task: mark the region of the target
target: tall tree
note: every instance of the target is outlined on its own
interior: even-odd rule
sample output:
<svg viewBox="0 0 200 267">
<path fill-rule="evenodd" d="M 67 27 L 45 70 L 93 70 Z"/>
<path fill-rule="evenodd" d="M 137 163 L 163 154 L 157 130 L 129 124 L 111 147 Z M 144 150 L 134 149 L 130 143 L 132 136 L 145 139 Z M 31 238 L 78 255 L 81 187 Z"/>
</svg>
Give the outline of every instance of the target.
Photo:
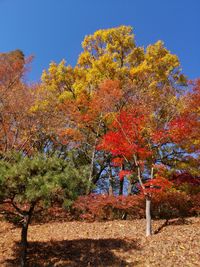
<svg viewBox="0 0 200 267">
<path fill-rule="evenodd" d="M 180 64 L 178 58 L 165 48 L 163 42 L 159 41 L 154 44 L 150 45 L 145 49 L 136 45 L 132 28 L 128 26 L 121 26 L 114 28 L 100 30 L 91 35 L 86 36 L 82 44 L 83 51 L 79 57 L 76 67 L 66 66 L 64 61 L 58 64 L 52 62 L 48 70 L 43 72 L 41 85 L 38 87 L 37 100 L 32 109 L 35 112 L 43 119 L 46 131 L 53 142 L 59 149 L 67 150 L 74 146 L 89 164 L 91 162 L 91 173 L 88 179 L 99 177 L 95 173 L 95 168 L 100 170 L 99 175 L 104 166 L 109 168 L 109 156 L 105 153 L 101 152 L 101 167 L 96 168 L 98 161 L 100 152 L 97 152 L 95 148 L 98 138 L 107 131 L 109 125 L 113 120 L 115 116 L 122 108 L 135 105 L 140 106 L 147 110 L 155 117 L 159 118 L 156 123 L 155 127 L 162 128 L 166 120 L 171 120 L 175 113 L 180 109 L 179 100 L 177 96 L 181 94 L 180 85 L 186 81 L 180 70 Z"/>
<path fill-rule="evenodd" d="M 155 185 L 159 187 L 170 185 L 165 178 L 161 177 L 158 171 L 161 164 L 167 167 L 177 168 L 176 161 L 181 158 L 182 160 L 187 157 L 187 153 L 195 152 L 190 150 L 183 146 L 185 137 L 193 133 L 196 129 L 196 123 L 190 123 L 190 128 L 188 128 L 188 118 L 182 119 L 179 114 L 174 114 L 174 117 L 170 120 L 166 116 L 164 121 L 160 121 L 160 117 L 155 116 L 151 113 L 146 113 L 142 107 L 135 107 L 135 106 L 121 111 L 119 115 L 116 116 L 108 131 L 103 138 L 98 148 L 111 153 L 115 164 L 127 166 L 128 170 L 122 170 L 119 175 L 123 177 L 125 175 L 130 174 L 130 170 L 136 176 L 140 184 L 146 200 L 146 216 L 147 220 L 146 235 L 151 235 L 151 215 L 150 211 L 151 205 L 151 190 Z M 149 183 L 145 186 L 144 179 L 149 179 Z"/>
</svg>

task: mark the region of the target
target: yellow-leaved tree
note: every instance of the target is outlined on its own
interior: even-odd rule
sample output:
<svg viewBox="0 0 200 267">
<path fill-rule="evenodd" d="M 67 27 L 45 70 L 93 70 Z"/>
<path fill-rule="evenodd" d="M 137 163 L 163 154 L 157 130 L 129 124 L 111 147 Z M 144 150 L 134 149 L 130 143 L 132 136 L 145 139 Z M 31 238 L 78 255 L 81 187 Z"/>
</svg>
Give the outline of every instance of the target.
<svg viewBox="0 0 200 267">
<path fill-rule="evenodd" d="M 96 180 L 108 166 L 110 158 L 105 156 L 96 166 L 95 162 L 99 156 L 99 152 L 96 151 L 96 145 L 100 137 L 107 132 L 108 124 L 112 122 L 116 115 L 120 110 L 133 105 L 142 105 L 151 115 L 152 120 L 149 122 L 150 126 L 157 130 L 162 127 L 166 122 L 171 120 L 175 114 L 179 113 L 182 107 L 180 85 L 185 83 L 185 77 L 181 74 L 180 64 L 178 57 L 165 48 L 164 43 L 160 41 L 150 45 L 146 48 L 137 46 L 135 40 L 132 27 L 128 26 L 120 26 L 115 28 L 98 30 L 94 34 L 86 36 L 82 43 L 83 51 L 78 58 L 76 67 L 66 65 L 64 60 L 58 64 L 53 62 L 50 65 L 48 70 L 43 72 L 42 81 L 37 90 L 38 96 L 32 111 L 39 113 L 43 116 L 48 135 L 52 136 L 52 140 L 59 145 L 69 145 L 80 149 L 80 153 L 84 154 L 85 160 L 91 163 L 91 167 L 90 180 Z M 96 169 L 98 164 L 102 166 Z"/>
</svg>

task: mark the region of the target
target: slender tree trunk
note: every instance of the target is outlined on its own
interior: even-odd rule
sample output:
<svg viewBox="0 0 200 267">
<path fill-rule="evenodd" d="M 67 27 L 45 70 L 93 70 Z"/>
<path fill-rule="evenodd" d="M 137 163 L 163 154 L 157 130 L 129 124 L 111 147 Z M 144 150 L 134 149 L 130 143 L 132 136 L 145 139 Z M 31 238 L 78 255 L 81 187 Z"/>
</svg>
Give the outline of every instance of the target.
<svg viewBox="0 0 200 267">
<path fill-rule="evenodd" d="M 123 195 L 124 183 L 124 178 L 119 180 L 121 181 L 120 182 L 119 195 Z M 122 215 L 121 219 L 124 220 L 126 220 L 127 216 L 127 212 L 124 212 Z M 124 165 L 122 164 L 121 170 L 124 170 Z"/>
<path fill-rule="evenodd" d="M 128 195 L 131 195 L 132 189 L 132 184 L 130 180 L 129 179 L 128 190 Z"/>
<path fill-rule="evenodd" d="M 121 180 L 120 181 L 120 190 L 119 195 L 123 195 L 124 179 L 123 179 Z M 123 212 L 121 219 L 124 220 L 128 219 L 127 218 L 127 212 Z"/>
<path fill-rule="evenodd" d="M 96 146 L 98 141 L 100 128 L 102 119 L 102 114 L 101 114 L 99 123 L 97 129 L 97 131 L 95 139 L 93 148 L 92 153 L 90 168 L 89 181 L 88 188 L 87 186 L 86 193 L 88 195 L 90 193 L 91 183 L 93 179 L 93 173 L 94 163 L 96 150 Z"/>
<path fill-rule="evenodd" d="M 21 237 L 21 267 L 26 267 L 27 265 L 27 254 L 28 240 L 27 242 L 28 227 L 31 219 L 35 204 L 31 204 L 31 206 L 29 210 L 25 216 L 24 214 L 24 218 L 22 226 Z"/>
<path fill-rule="evenodd" d="M 120 186 L 119 191 L 119 195 L 123 195 L 123 189 L 124 179 L 120 180 Z"/>
<path fill-rule="evenodd" d="M 152 229 L 151 214 L 151 198 L 150 196 L 146 196 L 146 236 L 150 236 L 152 233 Z"/>
<path fill-rule="evenodd" d="M 93 148 L 91 161 L 90 168 L 89 179 L 89 183 L 86 190 L 86 191 L 87 196 L 90 192 L 91 184 L 93 176 L 93 171 L 94 163 L 96 148 L 96 142 L 97 142 L 95 139 L 95 144 Z"/>
<path fill-rule="evenodd" d="M 113 185 L 112 170 L 110 165 L 110 161 L 108 167 L 109 172 L 108 170 L 109 176 L 109 185 L 108 194 L 112 196 L 113 194 Z"/>
<path fill-rule="evenodd" d="M 124 182 L 124 178 L 122 179 L 120 179 L 120 183 L 119 187 L 120 185 L 119 190 L 119 195 L 123 195 L 123 190 Z M 122 170 L 124 170 L 124 164 L 122 164 L 121 169 Z"/>
<path fill-rule="evenodd" d="M 134 159 L 136 167 L 137 167 L 138 173 L 138 179 L 141 186 L 144 191 L 145 195 L 146 203 L 146 212 L 145 210 L 146 216 L 146 236 L 150 236 L 152 233 L 152 229 L 151 212 L 151 194 L 148 194 L 145 189 L 145 187 L 142 181 L 141 176 L 140 166 L 139 165 L 136 157 L 134 154 Z M 154 171 L 153 166 L 151 169 L 150 179 L 153 179 Z"/>
<path fill-rule="evenodd" d="M 109 185 L 109 195 L 112 196 L 113 194 L 113 192 L 112 185 Z"/>
<path fill-rule="evenodd" d="M 146 197 L 146 236 L 148 236 L 152 235 L 152 227 L 151 212 L 151 194 L 147 194 Z M 150 179 L 153 179 L 154 172 L 154 168 L 152 166 L 151 171 Z"/>
<path fill-rule="evenodd" d="M 112 180 L 111 175 L 109 175 L 109 187 L 108 194 L 112 196 L 113 194 Z"/>
</svg>

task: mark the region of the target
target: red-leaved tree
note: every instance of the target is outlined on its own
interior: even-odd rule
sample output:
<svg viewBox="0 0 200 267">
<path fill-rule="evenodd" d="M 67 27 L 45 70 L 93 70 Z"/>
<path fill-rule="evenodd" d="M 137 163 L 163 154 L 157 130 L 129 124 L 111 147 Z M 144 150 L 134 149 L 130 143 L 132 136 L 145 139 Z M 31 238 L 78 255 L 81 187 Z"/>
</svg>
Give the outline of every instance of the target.
<svg viewBox="0 0 200 267">
<path fill-rule="evenodd" d="M 164 191 L 172 185 L 167 179 L 166 170 L 170 168 L 170 164 L 174 164 L 175 159 L 180 155 L 184 156 L 186 154 L 185 139 L 185 135 L 191 136 L 194 131 L 195 123 L 190 123 L 188 115 L 185 119 L 179 115 L 170 120 L 163 121 L 165 123 L 160 123 L 155 116 L 153 117 L 151 113 L 145 113 L 145 111 L 138 107 L 130 108 L 120 112 L 118 116 L 116 116 L 108 131 L 104 136 L 99 144 L 98 149 L 110 152 L 114 160 L 114 164 L 120 166 L 125 166 L 119 174 L 121 180 L 126 175 L 132 175 L 137 177 L 141 187 L 141 191 L 144 195 L 146 200 L 146 217 L 147 221 L 146 228 L 146 235 L 148 236 L 152 234 L 151 225 L 151 211 L 150 213 L 152 194 L 156 191 Z M 143 181 L 147 179 L 147 184 Z"/>
</svg>

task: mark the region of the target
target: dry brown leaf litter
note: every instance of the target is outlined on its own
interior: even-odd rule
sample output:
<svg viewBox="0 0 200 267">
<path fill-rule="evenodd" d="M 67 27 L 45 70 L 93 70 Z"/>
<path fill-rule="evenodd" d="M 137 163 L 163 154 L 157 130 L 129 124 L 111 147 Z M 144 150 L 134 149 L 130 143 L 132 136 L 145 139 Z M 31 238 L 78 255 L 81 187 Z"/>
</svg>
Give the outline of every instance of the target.
<svg viewBox="0 0 200 267">
<path fill-rule="evenodd" d="M 105 266 L 122 266 L 155 267 L 159 266 L 174 267 L 200 266 L 200 218 L 189 218 L 185 224 L 172 220 L 170 224 L 162 229 L 159 233 L 148 238 L 145 237 L 145 220 L 123 221 L 97 222 L 90 223 L 82 222 L 53 222 L 40 225 L 31 225 L 29 229 L 29 266 L 60 266 L 64 267 Z M 0 221 L 0 266 L 18 266 L 20 229 L 6 222 Z M 154 230 L 158 229 L 165 221 L 154 221 Z"/>
</svg>

